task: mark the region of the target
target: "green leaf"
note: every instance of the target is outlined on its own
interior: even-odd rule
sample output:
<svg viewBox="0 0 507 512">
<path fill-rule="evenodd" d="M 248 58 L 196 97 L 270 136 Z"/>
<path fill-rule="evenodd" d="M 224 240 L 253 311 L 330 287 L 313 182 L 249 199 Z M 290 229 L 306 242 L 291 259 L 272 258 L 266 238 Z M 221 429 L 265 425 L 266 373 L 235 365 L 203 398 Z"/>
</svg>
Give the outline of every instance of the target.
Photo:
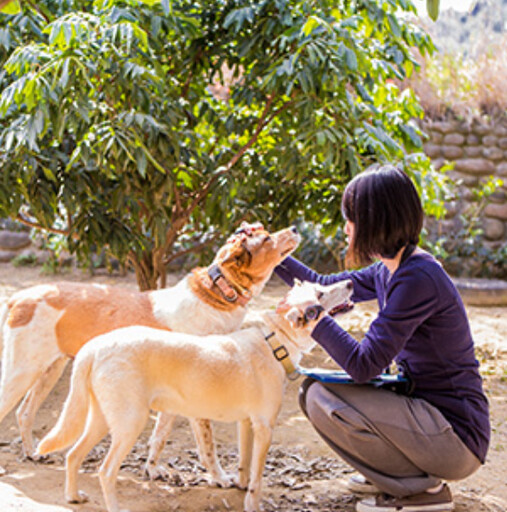
<svg viewBox="0 0 507 512">
<path fill-rule="evenodd" d="M 314 29 L 320 25 L 320 24 L 316 17 L 312 16 L 311 15 L 301 29 L 303 34 L 307 37 L 309 36 Z"/>
<path fill-rule="evenodd" d="M 0 12 L 7 15 L 16 15 L 20 13 L 21 11 L 21 6 L 19 2 L 19 0 L 15 0 L 10 2 L 1 9 Z"/>
<path fill-rule="evenodd" d="M 427 2 L 427 10 L 430 17 L 433 21 L 437 21 L 439 14 L 440 0 L 426 0 Z"/>
<path fill-rule="evenodd" d="M 347 47 L 345 49 L 345 55 L 347 67 L 352 71 L 357 71 L 358 65 L 357 58 L 355 52 L 351 49 Z"/>
</svg>

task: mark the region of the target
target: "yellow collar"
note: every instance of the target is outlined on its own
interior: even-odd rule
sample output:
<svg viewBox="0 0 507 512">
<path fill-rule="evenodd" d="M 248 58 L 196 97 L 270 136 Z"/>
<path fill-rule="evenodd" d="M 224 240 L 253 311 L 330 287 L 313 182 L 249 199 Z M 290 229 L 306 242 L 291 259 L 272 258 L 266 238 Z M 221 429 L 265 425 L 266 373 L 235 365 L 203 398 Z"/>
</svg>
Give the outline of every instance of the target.
<svg viewBox="0 0 507 512">
<path fill-rule="evenodd" d="M 297 375 L 296 369 L 291 360 L 288 351 L 284 345 L 277 342 L 274 330 L 273 332 L 263 337 L 269 345 L 272 350 L 274 356 L 283 366 L 288 376 Z"/>
</svg>

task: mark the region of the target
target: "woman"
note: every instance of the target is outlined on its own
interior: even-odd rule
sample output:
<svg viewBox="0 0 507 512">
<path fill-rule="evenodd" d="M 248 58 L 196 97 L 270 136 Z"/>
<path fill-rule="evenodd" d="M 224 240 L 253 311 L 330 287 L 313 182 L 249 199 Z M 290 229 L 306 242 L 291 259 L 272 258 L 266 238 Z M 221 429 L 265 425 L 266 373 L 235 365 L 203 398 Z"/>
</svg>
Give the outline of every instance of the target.
<svg viewBox="0 0 507 512">
<path fill-rule="evenodd" d="M 329 384 L 307 379 L 299 390 L 301 407 L 318 432 L 332 449 L 360 473 L 348 483 L 351 491 L 379 493 L 357 503 L 357 512 L 383 512 L 453 510 L 452 496 L 444 480 L 458 480 L 469 476 L 485 462 L 490 433 L 488 403 L 483 391 L 467 316 L 458 292 L 440 264 L 428 253 L 417 247 L 423 220 L 423 210 L 415 187 L 406 174 L 393 166 L 374 166 L 353 179 L 345 189 L 342 202 L 350 253 L 360 262 L 378 261 L 361 270 L 325 276 L 314 272 L 292 257 L 288 258 L 274 271 L 291 286 L 295 278 L 327 285 L 346 278 L 354 282 L 354 302 L 377 299 L 380 311 L 360 344 L 353 338 L 330 316 L 322 315 L 308 326 L 313 337 L 359 385 Z M 410 396 L 362 384 L 381 373 L 393 360 L 409 375 L 412 385 Z"/>
</svg>

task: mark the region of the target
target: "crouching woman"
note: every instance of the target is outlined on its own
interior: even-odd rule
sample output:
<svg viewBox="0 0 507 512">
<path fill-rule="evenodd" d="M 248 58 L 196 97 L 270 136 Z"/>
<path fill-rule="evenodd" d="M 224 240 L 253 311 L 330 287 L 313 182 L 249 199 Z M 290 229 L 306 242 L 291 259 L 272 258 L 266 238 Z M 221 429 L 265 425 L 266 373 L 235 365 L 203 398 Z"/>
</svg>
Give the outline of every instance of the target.
<svg viewBox="0 0 507 512">
<path fill-rule="evenodd" d="M 490 434 L 488 403 L 483 390 L 467 315 L 460 296 L 448 275 L 432 255 L 417 246 L 423 221 L 423 212 L 419 196 L 409 177 L 398 168 L 389 165 L 374 167 L 357 176 L 347 185 L 342 202 L 350 251 L 359 262 L 377 261 L 358 271 L 348 271 L 333 275 L 319 275 L 292 257 L 286 258 L 275 272 L 291 286 L 295 278 L 327 285 L 347 278 L 354 282 L 354 302 L 376 299 L 380 310 L 360 343 L 341 328 L 338 321 L 324 314 L 309 325 L 313 337 L 343 369 L 351 375 L 357 384 L 329 384 L 307 379 L 299 390 L 301 407 L 319 434 L 332 449 L 359 473 L 348 482 L 352 491 L 377 493 L 357 503 L 357 512 L 387 512 L 453 510 L 451 491 L 444 481 L 464 479 L 476 471 L 485 460 Z M 366 382 L 380 373 L 394 361 L 411 377 L 412 389 L 409 395 L 373 387 Z"/>
</svg>

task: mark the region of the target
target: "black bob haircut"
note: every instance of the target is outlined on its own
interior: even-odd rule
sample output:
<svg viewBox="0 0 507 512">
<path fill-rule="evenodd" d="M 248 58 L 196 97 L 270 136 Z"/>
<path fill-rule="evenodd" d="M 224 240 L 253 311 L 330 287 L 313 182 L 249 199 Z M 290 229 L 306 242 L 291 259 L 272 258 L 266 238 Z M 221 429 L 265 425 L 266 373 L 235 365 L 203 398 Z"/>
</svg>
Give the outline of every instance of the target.
<svg viewBox="0 0 507 512">
<path fill-rule="evenodd" d="M 375 164 L 351 180 L 346 187 L 342 199 L 342 213 L 345 219 L 354 224 L 355 232 L 350 245 L 352 260 L 363 264 L 371 262 L 373 258 L 380 256 L 387 258 L 394 258 L 401 248 L 409 244 L 418 245 L 424 215 L 420 198 L 413 183 L 406 173 L 392 165 L 381 165 Z"/>
</svg>

